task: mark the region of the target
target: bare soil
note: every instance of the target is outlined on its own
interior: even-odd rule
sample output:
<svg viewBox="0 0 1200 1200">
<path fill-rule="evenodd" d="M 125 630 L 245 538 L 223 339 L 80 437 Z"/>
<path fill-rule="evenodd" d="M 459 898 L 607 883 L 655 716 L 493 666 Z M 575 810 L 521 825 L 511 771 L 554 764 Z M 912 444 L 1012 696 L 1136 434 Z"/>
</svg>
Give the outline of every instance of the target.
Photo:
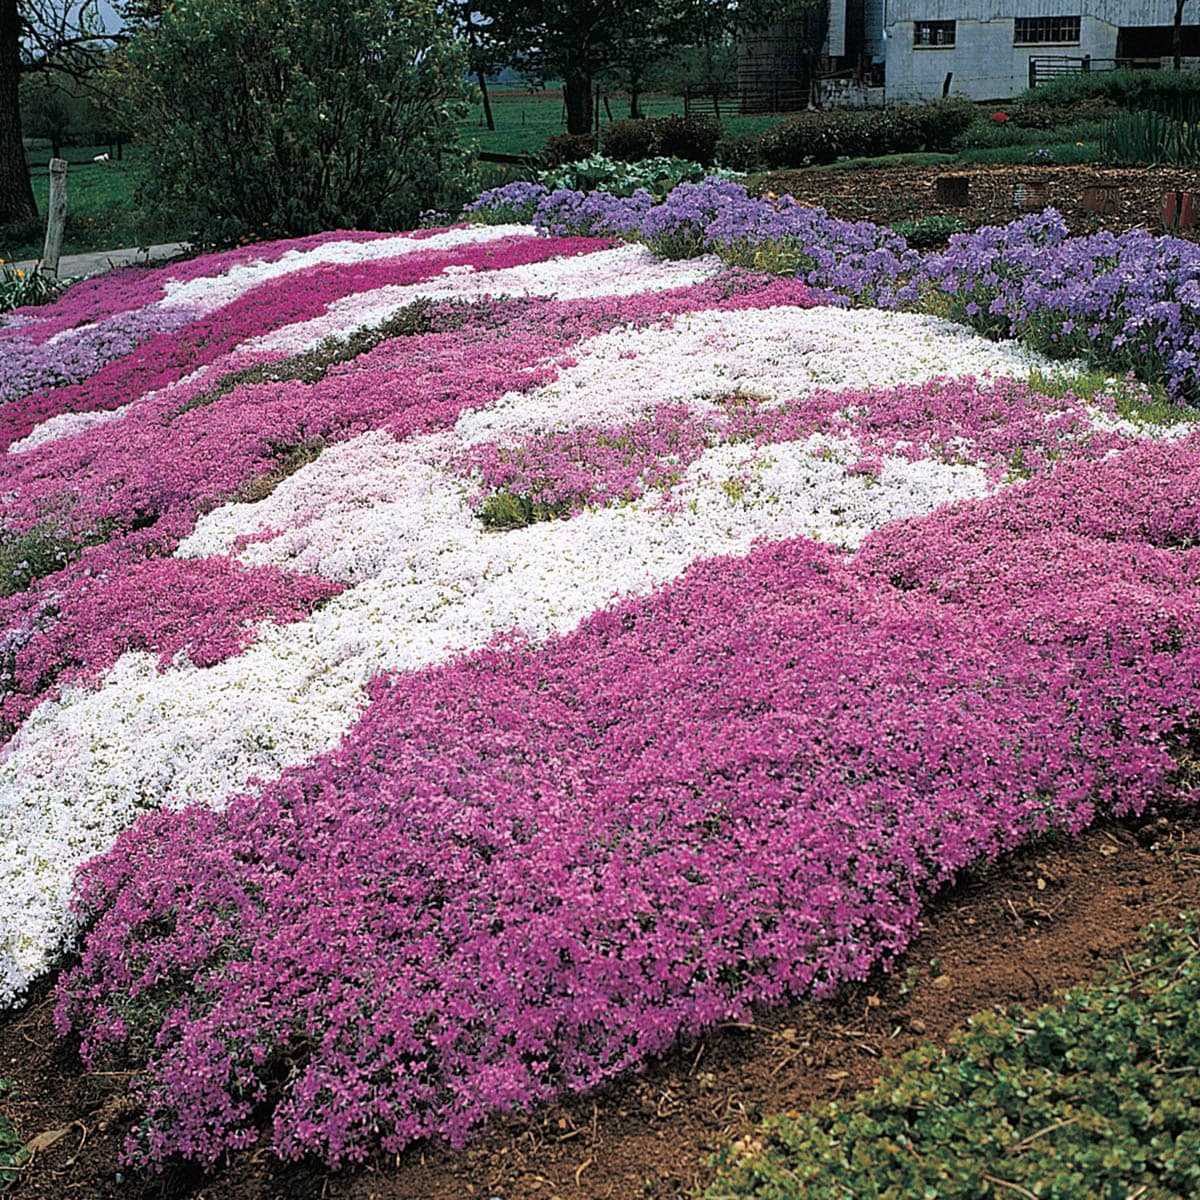
<svg viewBox="0 0 1200 1200">
<path fill-rule="evenodd" d="M 808 169 L 773 173 L 761 184 L 761 190 L 793 195 L 803 203 L 825 206 L 833 216 L 885 224 L 940 213 L 960 216 L 971 225 L 1002 224 L 1024 214 L 1013 204 L 1017 186 L 1044 181 L 1047 185 L 1047 202 L 1063 214 L 1073 233 L 1088 233 L 1103 229 L 1122 232 L 1139 227 L 1163 233 L 1162 200 L 1164 193 L 1175 191 L 1200 191 L 1200 171 L 1178 168 L 1112 168 L 1092 164 L 1071 166 L 999 165 L 962 165 L 952 163 L 928 166 L 882 166 L 865 169 Z M 962 207 L 937 203 L 934 181 L 946 175 L 967 177 L 970 203 Z M 1084 209 L 1084 190 L 1092 185 L 1118 189 L 1116 213 L 1091 213 Z M 1178 231 L 1183 237 L 1200 238 L 1200 228 Z"/>
<path fill-rule="evenodd" d="M 121 1139 L 134 1118 L 121 1079 L 87 1079 L 72 1044 L 57 1041 L 51 1025 L 52 981 L 43 982 L 24 1009 L 0 1019 L 0 1074 L 20 1080 L 20 1094 L 4 1105 L 25 1139 L 65 1129 L 56 1142 L 36 1153 L 16 1190 L 20 1199 L 287 1200 L 584 1200 L 681 1200 L 707 1179 L 705 1160 L 716 1144 L 767 1113 L 793 1110 L 871 1086 L 885 1061 L 929 1038 L 941 1043 L 974 1012 L 1009 1002 L 1042 1003 L 1066 986 L 1086 980 L 1137 945 L 1137 931 L 1151 920 L 1200 904 L 1200 814 L 1187 808 L 1131 825 L 1106 824 L 1075 840 L 1053 839 L 970 875 L 930 904 L 921 934 L 890 975 L 878 974 L 827 1001 L 805 1001 L 759 1016 L 752 1024 L 721 1028 L 605 1091 L 495 1122 L 461 1153 L 430 1143 L 334 1175 L 313 1165 L 281 1165 L 264 1149 L 240 1154 L 208 1179 L 181 1167 L 151 1178 L 124 1171 L 117 1161 Z"/>
</svg>

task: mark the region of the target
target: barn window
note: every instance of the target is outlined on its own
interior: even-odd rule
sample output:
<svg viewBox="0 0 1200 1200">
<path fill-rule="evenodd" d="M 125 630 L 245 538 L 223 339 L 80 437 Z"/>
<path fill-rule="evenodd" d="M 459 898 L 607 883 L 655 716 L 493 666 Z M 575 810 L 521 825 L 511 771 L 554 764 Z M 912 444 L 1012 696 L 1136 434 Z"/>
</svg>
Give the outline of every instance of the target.
<svg viewBox="0 0 1200 1200">
<path fill-rule="evenodd" d="M 943 46 L 953 46 L 955 42 L 955 32 L 956 22 L 952 20 L 946 21 L 918 21 L 914 23 L 914 45 L 918 47 Z"/>
<path fill-rule="evenodd" d="M 1041 44 L 1071 44 L 1080 42 L 1080 16 L 1052 16 L 1044 17 L 1014 18 L 1014 45 Z"/>
</svg>

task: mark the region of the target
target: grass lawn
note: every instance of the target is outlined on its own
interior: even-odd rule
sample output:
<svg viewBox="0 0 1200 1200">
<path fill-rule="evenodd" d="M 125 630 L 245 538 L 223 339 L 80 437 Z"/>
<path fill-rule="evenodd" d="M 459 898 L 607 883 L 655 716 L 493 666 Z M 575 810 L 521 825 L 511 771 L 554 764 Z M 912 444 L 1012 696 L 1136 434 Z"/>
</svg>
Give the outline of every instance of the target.
<svg viewBox="0 0 1200 1200">
<path fill-rule="evenodd" d="M 482 104 L 473 105 L 468 119 L 461 126 L 464 140 L 477 143 L 481 151 L 516 154 L 540 150 L 549 136 L 567 131 L 562 94 L 556 90 L 531 93 L 525 89 L 489 90 L 496 130 L 490 132 L 486 127 Z M 735 101 L 731 99 L 722 104 L 721 123 L 726 132 L 739 136 L 758 133 L 778 122 L 782 118 L 770 114 L 746 116 L 737 115 Z M 642 97 L 640 104 L 645 116 L 658 117 L 683 112 L 683 98 L 654 94 Z M 628 101 L 625 96 L 615 96 L 609 99 L 612 120 L 620 120 L 629 117 Z M 692 111 L 712 116 L 712 102 L 701 101 L 692 105 Z M 603 113 L 602 124 L 610 123 L 608 110 Z"/>
<path fill-rule="evenodd" d="M 66 255 L 179 240 L 183 238 L 184 232 L 151 219 L 135 195 L 145 172 L 136 147 L 126 147 L 122 161 L 96 165 L 91 160 L 92 155 L 107 151 L 107 146 L 72 147 L 65 153 L 71 165 L 67 174 L 68 220 L 62 253 Z M 0 257 L 9 262 L 41 257 L 44 241 L 44 228 L 40 226 L 19 230 L 17 237 L 0 233 Z M 44 165 L 48 151 L 29 152 L 35 198 L 44 220 L 47 205 L 48 175 Z"/>
</svg>

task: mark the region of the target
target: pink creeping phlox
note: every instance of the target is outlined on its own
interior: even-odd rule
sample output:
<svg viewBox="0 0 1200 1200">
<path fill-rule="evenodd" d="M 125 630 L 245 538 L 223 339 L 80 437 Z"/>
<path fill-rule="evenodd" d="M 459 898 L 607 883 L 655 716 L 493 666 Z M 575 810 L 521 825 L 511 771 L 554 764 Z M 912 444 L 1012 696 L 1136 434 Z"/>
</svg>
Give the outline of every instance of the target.
<svg viewBox="0 0 1200 1200">
<path fill-rule="evenodd" d="M 234 800 L 222 815 L 199 808 L 147 816 L 81 874 L 78 905 L 92 924 L 80 963 L 59 981 L 57 1027 L 79 1032 L 87 1063 L 142 1061 L 128 1042 L 154 1038 L 140 1086 L 146 1114 L 126 1146 L 131 1158 L 156 1164 L 177 1153 L 209 1164 L 260 1137 L 254 1112 L 266 1104 L 274 1149 L 286 1159 L 314 1154 L 333 1164 L 437 1134 L 458 1146 L 486 1115 L 595 1085 L 709 1026 L 809 989 L 825 992 L 894 958 L 912 937 L 922 898 L 965 867 L 1051 828 L 1079 831 L 1100 812 L 1130 813 L 1175 794 L 1168 742 L 1200 709 L 1199 435 L 1175 446 L 1144 445 L 1100 463 L 1074 464 L 1015 490 L 880 532 L 852 559 L 801 539 L 762 547 L 747 558 L 704 562 L 649 597 L 621 603 L 540 649 L 504 644 L 447 666 L 376 680 L 367 713 L 338 749 Z"/>
</svg>

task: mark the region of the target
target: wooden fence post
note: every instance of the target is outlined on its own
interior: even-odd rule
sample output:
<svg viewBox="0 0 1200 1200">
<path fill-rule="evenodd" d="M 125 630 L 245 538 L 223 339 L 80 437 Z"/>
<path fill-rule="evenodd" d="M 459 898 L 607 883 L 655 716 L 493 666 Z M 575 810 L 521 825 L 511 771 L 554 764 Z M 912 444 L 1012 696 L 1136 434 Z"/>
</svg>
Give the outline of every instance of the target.
<svg viewBox="0 0 1200 1200">
<path fill-rule="evenodd" d="M 68 163 L 60 158 L 52 158 L 49 165 L 50 178 L 47 226 L 43 254 L 39 272 L 52 279 L 56 279 L 64 234 L 67 204 L 66 187 Z"/>
</svg>

